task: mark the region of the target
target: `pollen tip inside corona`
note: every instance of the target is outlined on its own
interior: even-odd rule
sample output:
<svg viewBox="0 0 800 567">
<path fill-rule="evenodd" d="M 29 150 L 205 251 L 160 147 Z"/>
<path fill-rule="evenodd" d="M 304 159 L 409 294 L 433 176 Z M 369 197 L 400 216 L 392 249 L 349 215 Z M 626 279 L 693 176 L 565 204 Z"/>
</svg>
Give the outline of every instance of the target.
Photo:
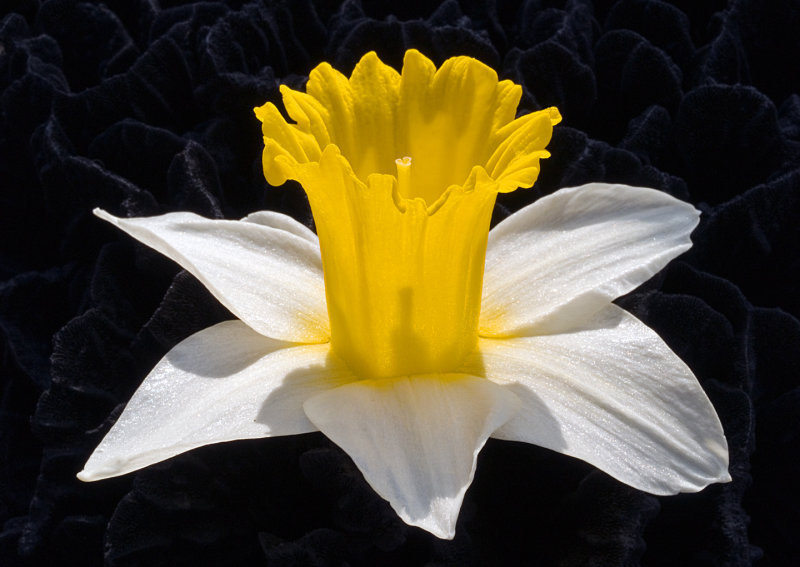
<svg viewBox="0 0 800 567">
<path fill-rule="evenodd" d="M 406 156 L 401 158 L 397 158 L 395 161 L 397 171 L 398 191 L 401 196 L 407 198 L 411 196 L 411 171 L 412 157 Z"/>
</svg>

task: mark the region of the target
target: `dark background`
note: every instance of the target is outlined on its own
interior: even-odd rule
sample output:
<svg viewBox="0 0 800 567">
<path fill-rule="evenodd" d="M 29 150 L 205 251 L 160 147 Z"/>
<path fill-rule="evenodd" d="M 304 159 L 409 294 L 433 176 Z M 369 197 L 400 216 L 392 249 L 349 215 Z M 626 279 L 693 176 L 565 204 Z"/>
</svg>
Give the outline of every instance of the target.
<svg viewBox="0 0 800 567">
<path fill-rule="evenodd" d="M 189 2 L 165 0 L 4 1 L 0 32 L 0 565 L 242 565 L 415 566 L 419 565 L 688 566 L 800 566 L 800 228 L 800 2 L 775 0 L 475 1 L 265 1 Z M 300 187 L 268 188 L 260 169 L 261 133 L 251 107 L 277 99 L 279 83 L 301 87 L 310 68 L 325 60 L 347 73 L 368 49 L 397 66 L 407 48 L 419 48 L 438 64 L 451 55 L 473 55 L 524 87 L 523 112 L 556 104 L 563 114 L 536 188 L 504 195 L 497 209 L 497 219 L 561 187 L 599 180 L 655 187 L 692 203 L 704 212 L 692 250 L 619 303 L 652 326 L 691 367 L 717 408 L 729 441 L 733 482 L 690 495 L 660 498 L 626 487 L 586 464 L 533 446 L 490 440 L 480 456 L 477 475 L 465 499 L 454 541 L 443 541 L 405 524 L 370 490 L 348 457 L 319 433 L 206 447 L 121 478 L 83 485 L 74 476 L 148 371 L 166 351 L 191 333 L 230 316 L 198 283 L 167 260 L 90 215 L 96 205 L 125 217 L 188 210 L 214 218 L 238 218 L 258 209 L 281 210 L 310 225 L 308 204 Z"/>
</svg>

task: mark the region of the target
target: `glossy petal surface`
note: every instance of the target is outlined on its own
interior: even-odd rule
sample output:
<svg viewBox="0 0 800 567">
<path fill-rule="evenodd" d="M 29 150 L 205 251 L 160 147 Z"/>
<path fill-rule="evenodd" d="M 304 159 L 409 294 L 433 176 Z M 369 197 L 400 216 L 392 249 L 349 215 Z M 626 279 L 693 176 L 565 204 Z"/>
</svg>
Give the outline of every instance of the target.
<svg viewBox="0 0 800 567">
<path fill-rule="evenodd" d="M 159 216 L 123 219 L 97 209 L 95 214 L 123 230 L 133 237 L 175 261 L 201 281 L 218 300 L 249 326 L 265 336 L 286 341 L 310 343 L 325 342 L 330 338 L 319 249 L 308 236 L 300 237 L 296 233 L 300 229 L 287 230 L 285 220 L 271 221 L 284 223 L 279 229 L 257 223 L 207 219 L 191 213 L 171 213 Z"/>
<path fill-rule="evenodd" d="M 484 379 L 471 376 L 453 374 L 389 378 L 356 382 L 309 398 L 304 407 L 309 419 L 325 434 L 348 453 L 377 493 L 387 500 L 405 522 L 420 527 L 442 538 L 452 538 L 461 502 L 474 475 L 477 456 L 487 438 L 512 416 L 519 404 L 512 393 Z"/>
<path fill-rule="evenodd" d="M 240 321 L 226 321 L 194 334 L 177 345 L 158 363 L 135 393 L 117 421 L 87 462 L 79 477 L 83 480 L 97 480 L 133 471 L 203 445 L 234 440 L 296 434 L 314 431 L 314 427 L 306 418 L 301 406 L 306 398 L 328 388 L 334 388 L 355 379 L 330 353 L 328 344 L 292 345 L 262 336 Z"/>
<path fill-rule="evenodd" d="M 674 258 L 691 247 L 690 234 L 698 222 L 699 212 L 690 205 L 659 191 L 643 188 L 596 183 L 562 190 L 541 199 L 505 219 L 490 232 L 488 240 L 479 333 L 488 337 L 536 335 L 580 324 L 612 300 L 644 283 Z"/>
<path fill-rule="evenodd" d="M 582 459 L 631 486 L 655 494 L 699 491 L 710 483 L 729 481 L 727 443 L 713 407 L 690 370 L 667 346 L 657 334 L 621 308 L 610 304 L 582 327 L 558 334 L 502 340 L 482 339 L 479 344 L 480 360 L 489 379 L 510 389 L 522 402 L 521 410 L 492 436 L 497 438 L 531 443 Z"/>
</svg>

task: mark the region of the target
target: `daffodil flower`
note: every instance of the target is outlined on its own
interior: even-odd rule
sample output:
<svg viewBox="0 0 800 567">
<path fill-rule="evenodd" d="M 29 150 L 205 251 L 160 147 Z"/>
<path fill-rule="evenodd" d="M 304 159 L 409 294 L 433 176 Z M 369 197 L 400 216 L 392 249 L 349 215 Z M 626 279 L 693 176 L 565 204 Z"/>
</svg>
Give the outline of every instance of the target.
<svg viewBox="0 0 800 567">
<path fill-rule="evenodd" d="M 97 209 L 97 215 L 174 260 L 200 280 L 236 317 L 190 336 L 169 351 L 146 378 L 78 477 L 85 481 L 124 474 L 209 443 L 321 431 L 348 453 L 371 485 L 405 521 L 446 539 L 453 537 L 459 509 L 475 472 L 477 455 L 489 437 L 531 443 L 582 459 L 629 485 L 656 494 L 698 491 L 711 483 L 729 481 L 727 445 L 717 414 L 690 370 L 653 331 L 611 301 L 640 285 L 688 248 L 699 214 L 692 206 L 656 190 L 598 183 L 560 190 L 517 212 L 488 231 L 496 194 L 533 185 L 559 113 L 553 108 L 514 118 L 522 89 L 471 57 L 450 58 L 438 69 L 418 51 L 407 51 L 401 74 L 371 54 L 364 55 L 349 79 L 324 63 L 311 72 L 305 93 L 281 88 L 289 123 L 272 103 L 255 109 L 264 131 L 264 172 L 272 186 L 297 179 L 307 192 L 319 236 L 287 216 L 259 211 L 239 221 L 206 219 L 187 212 L 124 220 Z"/>
</svg>

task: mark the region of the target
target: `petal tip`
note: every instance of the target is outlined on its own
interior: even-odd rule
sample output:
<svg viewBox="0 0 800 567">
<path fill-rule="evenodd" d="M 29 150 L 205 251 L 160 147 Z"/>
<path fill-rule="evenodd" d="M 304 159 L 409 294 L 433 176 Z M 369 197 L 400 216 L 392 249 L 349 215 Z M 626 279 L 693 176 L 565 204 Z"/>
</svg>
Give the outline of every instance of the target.
<svg viewBox="0 0 800 567">
<path fill-rule="evenodd" d="M 101 480 L 108 478 L 114 475 L 104 474 L 95 469 L 89 469 L 85 468 L 75 475 L 80 481 L 88 483 L 89 482 L 93 482 Z"/>
<path fill-rule="evenodd" d="M 733 481 L 733 478 L 728 469 L 726 469 L 718 478 L 716 482 L 719 483 L 728 483 Z"/>
<path fill-rule="evenodd" d="M 362 62 L 367 61 L 382 63 L 376 51 L 372 50 L 363 55 L 358 63 Z"/>
<path fill-rule="evenodd" d="M 142 467 L 131 467 L 129 458 L 121 456 L 115 456 L 109 453 L 102 444 L 94 451 L 85 464 L 82 470 L 76 474 L 76 477 L 83 482 L 93 482 L 125 474 Z"/>
<path fill-rule="evenodd" d="M 406 524 L 418 527 L 430 533 L 439 539 L 448 540 L 453 540 L 455 536 L 456 526 L 455 518 L 437 518 L 429 516 L 423 519 L 412 519 L 403 514 L 397 513 Z"/>
<path fill-rule="evenodd" d="M 76 474 L 76 477 L 83 482 L 93 482 L 125 474 L 125 472 L 121 466 L 112 467 L 108 464 L 99 466 L 92 466 L 91 461 L 95 460 L 96 452 L 80 472 Z M 120 465 L 122 464 L 118 458 L 115 464 Z"/>
<path fill-rule="evenodd" d="M 547 111 L 549 114 L 551 125 L 554 126 L 558 124 L 562 121 L 562 116 L 558 108 L 553 106 L 548 108 Z"/>
<path fill-rule="evenodd" d="M 120 226 L 120 221 L 121 219 L 101 208 L 98 207 L 93 209 L 92 213 L 97 217 L 118 227 Z"/>
<path fill-rule="evenodd" d="M 417 49 L 411 48 L 406 51 L 404 55 L 404 67 L 407 62 L 420 62 L 426 65 L 434 65 L 430 58 Z"/>
<path fill-rule="evenodd" d="M 103 209 L 99 207 L 95 207 L 92 211 L 94 215 L 102 219 L 107 220 L 111 222 L 114 217 L 109 213 Z"/>
<path fill-rule="evenodd" d="M 256 117 L 259 121 L 263 123 L 265 119 L 266 108 L 271 103 L 265 103 L 264 105 L 253 107 L 253 111 Z"/>
</svg>

